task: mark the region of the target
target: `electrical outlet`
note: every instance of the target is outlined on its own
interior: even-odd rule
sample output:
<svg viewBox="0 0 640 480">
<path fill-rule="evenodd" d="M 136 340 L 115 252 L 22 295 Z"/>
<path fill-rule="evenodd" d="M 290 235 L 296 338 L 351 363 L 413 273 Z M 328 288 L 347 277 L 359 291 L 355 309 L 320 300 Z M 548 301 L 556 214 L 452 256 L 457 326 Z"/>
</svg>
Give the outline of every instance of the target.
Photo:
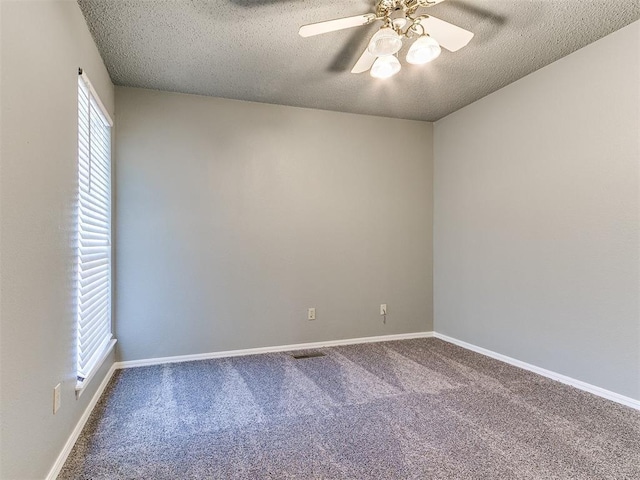
<svg viewBox="0 0 640 480">
<path fill-rule="evenodd" d="M 385 304 L 381 304 L 380 307 L 380 315 L 383 316 L 387 314 L 387 305 Z"/>
<path fill-rule="evenodd" d="M 308 311 L 308 320 L 315 320 L 316 318 L 316 313 L 315 308 L 309 308 Z"/>
<path fill-rule="evenodd" d="M 59 409 L 61 405 L 61 385 L 60 383 L 54 387 L 53 404 L 53 413 L 56 414 Z"/>
</svg>

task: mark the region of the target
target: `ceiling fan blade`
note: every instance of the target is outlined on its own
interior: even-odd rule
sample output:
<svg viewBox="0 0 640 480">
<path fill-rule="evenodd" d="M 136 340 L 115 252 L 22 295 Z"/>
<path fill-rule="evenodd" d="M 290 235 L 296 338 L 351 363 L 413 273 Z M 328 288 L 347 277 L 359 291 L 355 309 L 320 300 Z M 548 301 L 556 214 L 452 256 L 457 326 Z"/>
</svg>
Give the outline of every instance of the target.
<svg viewBox="0 0 640 480">
<path fill-rule="evenodd" d="M 426 32 L 431 36 L 443 47 L 452 52 L 459 50 L 468 44 L 475 34 L 452 24 L 431 16 L 428 16 L 419 22 L 424 27 Z"/>
<path fill-rule="evenodd" d="M 362 73 L 369 70 L 371 68 L 377 57 L 369 53 L 368 49 L 365 50 L 352 69 L 350 73 Z"/>
<path fill-rule="evenodd" d="M 307 37 L 335 31 L 359 26 L 366 25 L 376 20 L 376 15 L 372 13 L 321 22 L 302 26 L 299 30 L 299 35 L 303 37 Z"/>
</svg>

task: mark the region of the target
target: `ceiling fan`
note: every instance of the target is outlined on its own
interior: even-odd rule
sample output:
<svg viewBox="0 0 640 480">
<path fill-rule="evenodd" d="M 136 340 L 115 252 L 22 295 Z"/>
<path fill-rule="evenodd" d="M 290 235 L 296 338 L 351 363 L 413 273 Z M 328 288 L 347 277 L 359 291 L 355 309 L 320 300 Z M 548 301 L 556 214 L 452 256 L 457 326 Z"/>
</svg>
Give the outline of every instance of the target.
<svg viewBox="0 0 640 480">
<path fill-rule="evenodd" d="M 361 73 L 369 70 L 373 78 L 388 78 L 399 72 L 402 67 L 396 55 L 402 46 L 403 39 L 411 40 L 415 39 L 407 54 L 406 61 L 412 64 L 424 64 L 438 57 L 441 51 L 441 46 L 453 53 L 467 45 L 475 34 L 449 23 L 426 14 L 416 15 L 418 9 L 435 5 L 445 0 L 377 0 L 374 12 L 361 15 L 305 25 L 298 30 L 301 37 L 308 37 L 354 27 L 366 25 L 382 20 L 382 26 L 372 37 L 366 49 L 354 66 L 350 73 Z"/>
</svg>

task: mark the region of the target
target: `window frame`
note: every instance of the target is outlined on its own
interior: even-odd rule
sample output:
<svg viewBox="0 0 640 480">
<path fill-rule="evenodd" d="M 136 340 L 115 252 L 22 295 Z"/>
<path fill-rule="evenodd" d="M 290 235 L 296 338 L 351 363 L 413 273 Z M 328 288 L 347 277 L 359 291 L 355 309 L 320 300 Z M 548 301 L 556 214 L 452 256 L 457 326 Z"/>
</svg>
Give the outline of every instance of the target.
<svg viewBox="0 0 640 480">
<path fill-rule="evenodd" d="M 113 183 L 112 179 L 113 163 L 113 121 L 85 72 L 80 68 L 78 72 L 78 76 L 76 96 L 77 106 L 76 182 L 77 188 L 75 223 L 76 232 L 75 251 L 76 278 L 74 294 L 76 342 L 75 368 L 77 380 L 76 387 L 76 395 L 79 397 L 95 375 L 114 348 L 117 341 L 114 337 L 112 308 L 113 304 L 113 223 L 112 219 L 113 203 Z M 108 156 L 108 248 L 108 282 L 109 298 L 107 303 L 109 310 L 109 338 L 104 345 L 96 350 L 93 357 L 94 359 L 85 375 L 81 377 L 80 344 L 81 340 L 80 333 L 81 320 L 79 306 L 81 281 L 80 274 L 81 255 L 80 250 L 80 238 L 81 216 L 80 210 L 81 194 L 81 162 L 80 158 L 81 138 L 81 129 L 80 106 L 81 84 L 83 84 L 87 93 L 88 110 L 92 111 L 92 102 L 96 106 L 101 121 L 108 130 L 109 151 Z M 91 138 L 92 125 L 90 119 L 84 124 L 88 123 L 88 138 Z M 89 158 L 91 158 L 90 147 L 89 145 Z"/>
</svg>

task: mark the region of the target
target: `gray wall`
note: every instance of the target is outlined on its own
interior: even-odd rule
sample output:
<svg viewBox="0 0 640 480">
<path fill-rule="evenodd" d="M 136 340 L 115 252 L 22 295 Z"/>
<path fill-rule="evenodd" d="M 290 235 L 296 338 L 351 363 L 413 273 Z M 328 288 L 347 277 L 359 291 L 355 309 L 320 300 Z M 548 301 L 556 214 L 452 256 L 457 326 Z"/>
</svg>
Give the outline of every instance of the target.
<svg viewBox="0 0 640 480">
<path fill-rule="evenodd" d="M 639 230 L 640 100 L 639 47 L 640 23 L 635 23 L 435 123 L 435 331 L 575 378 L 638 399 L 640 395 Z"/>
<path fill-rule="evenodd" d="M 72 308 L 73 290 L 73 209 L 76 187 L 77 143 L 77 68 L 84 67 L 108 109 L 113 112 L 114 100 L 113 87 L 76 3 L 69 1 L 1 1 L 1 120 L 0 207 L 0 292 L 1 438 L 0 479 L 35 479 L 45 477 L 114 359 L 110 357 L 79 400 L 75 399 L 75 326 Z M 62 405 L 57 414 L 52 413 L 54 385 L 62 381 Z"/>
<path fill-rule="evenodd" d="M 432 330 L 432 124 L 126 88 L 116 88 L 118 128 L 117 137 L 117 332 L 121 359 L 128 360 L 315 341 Z M 385 325 L 379 315 L 379 305 L 387 302 L 389 314 Z M 317 308 L 317 321 L 306 321 L 307 307 Z"/>
</svg>

